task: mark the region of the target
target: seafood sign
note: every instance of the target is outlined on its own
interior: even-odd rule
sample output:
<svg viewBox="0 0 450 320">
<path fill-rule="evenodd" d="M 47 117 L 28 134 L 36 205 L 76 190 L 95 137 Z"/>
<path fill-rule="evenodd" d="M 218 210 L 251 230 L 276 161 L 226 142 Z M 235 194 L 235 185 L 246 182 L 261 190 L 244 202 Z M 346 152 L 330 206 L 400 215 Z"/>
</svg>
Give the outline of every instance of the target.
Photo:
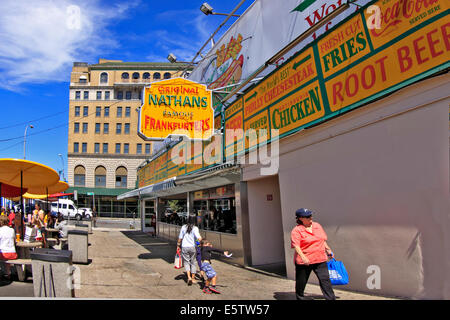
<svg viewBox="0 0 450 320">
<path fill-rule="evenodd" d="M 205 140 L 211 138 L 214 128 L 214 118 L 212 106 L 211 92 L 205 86 L 189 80 L 181 78 L 175 78 L 152 83 L 151 86 L 144 89 L 144 102 L 140 110 L 139 134 L 147 139 L 164 139 L 169 136 L 177 136 L 184 135 L 191 139 L 198 139 Z"/>
</svg>

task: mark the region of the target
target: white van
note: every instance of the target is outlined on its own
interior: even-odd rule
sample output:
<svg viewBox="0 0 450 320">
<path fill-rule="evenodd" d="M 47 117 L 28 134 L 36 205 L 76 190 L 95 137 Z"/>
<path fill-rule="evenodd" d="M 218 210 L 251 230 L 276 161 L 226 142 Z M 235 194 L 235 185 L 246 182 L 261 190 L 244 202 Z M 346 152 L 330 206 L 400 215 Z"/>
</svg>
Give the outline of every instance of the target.
<svg viewBox="0 0 450 320">
<path fill-rule="evenodd" d="M 80 220 L 84 218 L 92 219 L 92 211 L 90 210 L 86 210 L 78 209 L 72 200 L 66 199 L 60 199 L 59 202 L 52 202 L 51 205 L 51 209 L 52 213 L 57 214 L 58 214 L 58 212 L 62 214 L 64 218 L 68 218 L 73 219 Z"/>
</svg>

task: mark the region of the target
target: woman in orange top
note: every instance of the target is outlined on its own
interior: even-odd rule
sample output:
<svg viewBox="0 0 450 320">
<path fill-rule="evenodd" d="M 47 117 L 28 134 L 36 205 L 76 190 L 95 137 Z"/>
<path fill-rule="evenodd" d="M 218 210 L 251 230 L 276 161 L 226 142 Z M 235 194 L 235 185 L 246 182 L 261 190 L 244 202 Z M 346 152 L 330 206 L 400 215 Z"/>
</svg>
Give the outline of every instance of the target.
<svg viewBox="0 0 450 320">
<path fill-rule="evenodd" d="M 305 300 L 304 294 L 304 290 L 308 281 L 311 271 L 314 271 L 319 281 L 320 288 L 326 300 L 336 300 L 332 287 L 327 266 L 327 256 L 334 256 L 326 241 L 327 235 L 320 224 L 312 221 L 312 211 L 302 208 L 296 211 L 297 226 L 291 231 L 291 247 L 295 249 L 294 258 L 294 263 L 296 267 L 296 296 L 298 300 Z"/>
</svg>

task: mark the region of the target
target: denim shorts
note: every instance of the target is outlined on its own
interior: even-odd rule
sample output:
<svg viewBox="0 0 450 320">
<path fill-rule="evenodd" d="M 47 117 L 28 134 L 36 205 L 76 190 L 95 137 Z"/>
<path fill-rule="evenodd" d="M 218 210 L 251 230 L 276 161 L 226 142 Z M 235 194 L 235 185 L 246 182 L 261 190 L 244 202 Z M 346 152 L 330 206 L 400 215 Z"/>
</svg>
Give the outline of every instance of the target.
<svg viewBox="0 0 450 320">
<path fill-rule="evenodd" d="M 215 277 L 216 275 L 216 273 L 212 266 L 207 262 L 203 262 L 201 268 L 202 271 L 204 271 L 208 279 L 211 279 Z"/>
</svg>

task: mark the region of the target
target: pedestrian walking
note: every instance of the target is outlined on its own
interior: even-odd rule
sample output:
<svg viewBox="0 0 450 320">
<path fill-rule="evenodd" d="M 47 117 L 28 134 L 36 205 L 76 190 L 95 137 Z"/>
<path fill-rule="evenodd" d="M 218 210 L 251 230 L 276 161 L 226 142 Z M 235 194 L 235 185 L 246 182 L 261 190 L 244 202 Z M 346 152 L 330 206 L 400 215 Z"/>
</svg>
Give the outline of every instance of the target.
<svg viewBox="0 0 450 320">
<path fill-rule="evenodd" d="M 196 240 L 201 241 L 202 239 L 200 235 L 199 230 L 195 223 L 196 216 L 189 216 L 186 224 L 182 226 L 179 235 L 177 245 L 177 251 L 181 246 L 181 254 L 183 261 L 188 280 L 188 285 L 191 285 L 196 282 L 194 276 L 197 270 L 196 251 L 195 244 Z"/>
<path fill-rule="evenodd" d="M 312 221 L 312 211 L 304 208 L 300 208 L 295 212 L 297 225 L 291 232 L 291 247 L 295 249 L 294 258 L 294 263 L 296 268 L 295 279 L 296 298 L 299 300 L 307 300 L 304 296 L 304 290 L 308 281 L 311 271 L 315 273 L 319 281 L 320 288 L 326 300 L 336 300 L 329 276 L 327 261 L 328 257 L 333 257 L 332 251 L 327 242 L 327 235 L 320 224 Z"/>
</svg>

